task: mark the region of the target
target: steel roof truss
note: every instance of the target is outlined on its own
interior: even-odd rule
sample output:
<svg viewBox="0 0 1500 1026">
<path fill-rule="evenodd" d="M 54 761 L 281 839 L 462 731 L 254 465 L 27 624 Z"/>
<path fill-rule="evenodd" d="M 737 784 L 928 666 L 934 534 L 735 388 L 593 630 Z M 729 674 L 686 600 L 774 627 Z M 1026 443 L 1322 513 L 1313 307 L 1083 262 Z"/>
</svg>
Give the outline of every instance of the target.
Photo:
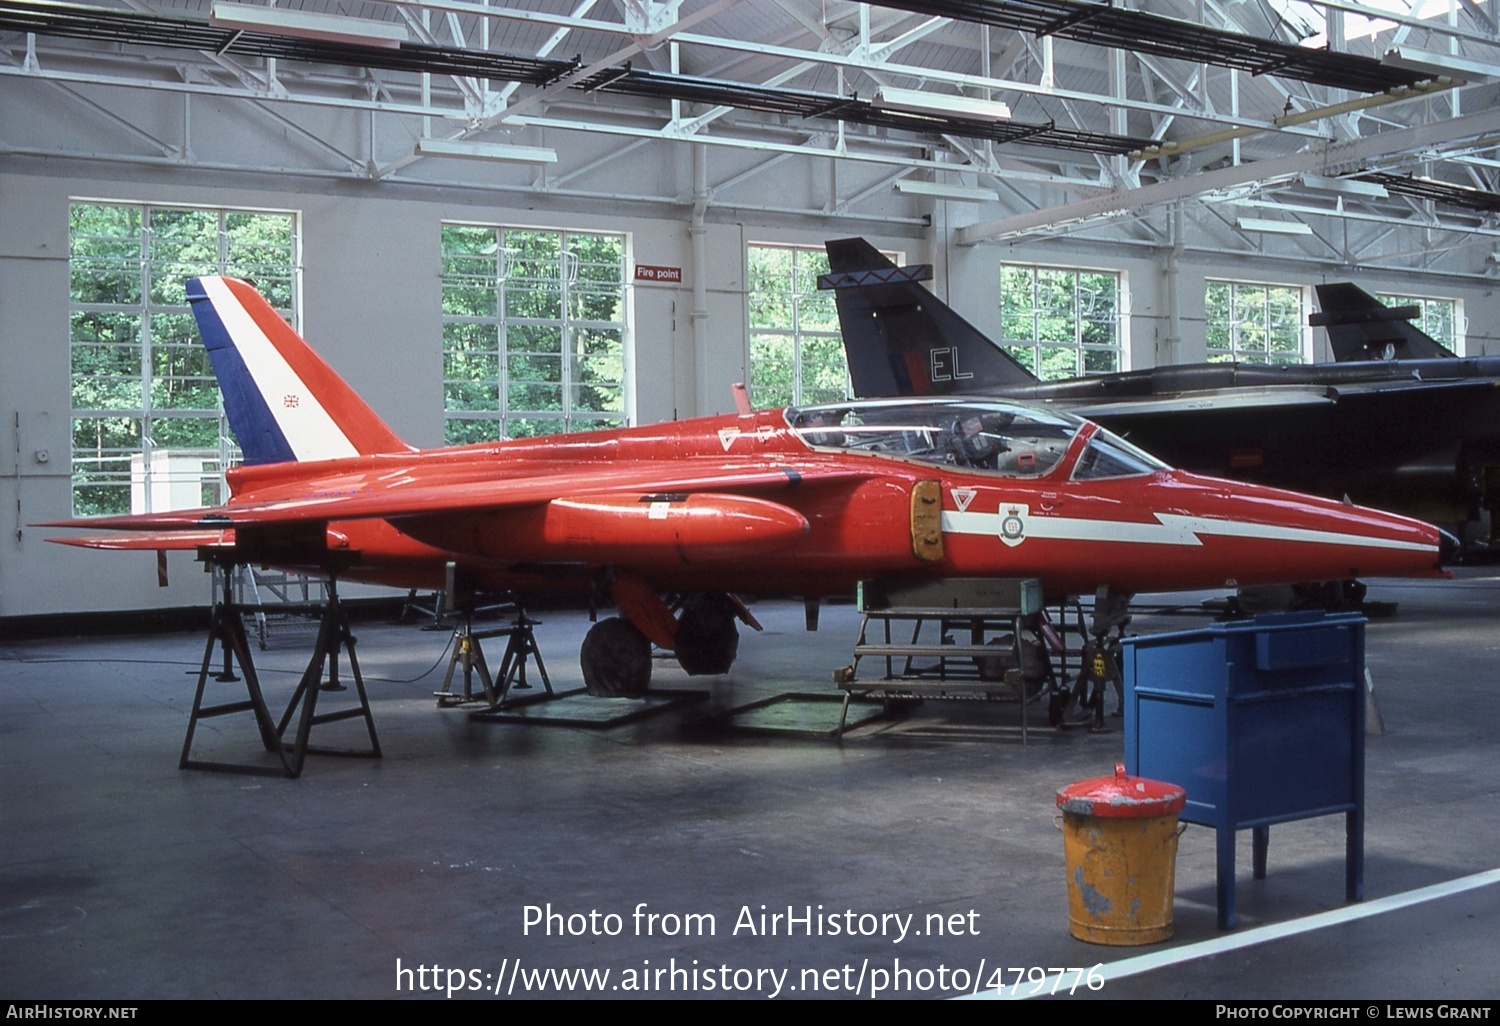
<svg viewBox="0 0 1500 1026">
<path fill-rule="evenodd" d="M 1206 27 L 1154 14 L 1078 0 L 874 0 L 880 5 L 1037 34 L 1052 34 L 1075 41 L 1233 68 L 1258 75 L 1275 74 L 1312 83 L 1374 93 L 1417 81 L 1414 74 L 1359 55 L 1306 48 L 1294 44 Z"/>
</svg>

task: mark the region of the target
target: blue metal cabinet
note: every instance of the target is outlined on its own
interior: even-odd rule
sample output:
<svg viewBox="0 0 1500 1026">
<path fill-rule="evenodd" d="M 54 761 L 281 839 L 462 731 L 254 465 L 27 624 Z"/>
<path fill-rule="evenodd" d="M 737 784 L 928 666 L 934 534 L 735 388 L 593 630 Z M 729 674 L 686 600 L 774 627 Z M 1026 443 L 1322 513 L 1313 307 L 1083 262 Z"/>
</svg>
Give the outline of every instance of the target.
<svg viewBox="0 0 1500 1026">
<path fill-rule="evenodd" d="M 1302 613 L 1266 616 L 1189 631 L 1125 639 L 1122 654 L 1125 697 L 1126 766 L 1129 774 L 1177 783 L 1187 792 L 1181 820 L 1217 828 L 1217 918 L 1221 929 L 1235 924 L 1235 832 L 1253 829 L 1253 876 L 1264 878 L 1270 824 L 1343 812 L 1346 816 L 1346 900 L 1363 898 L 1364 713 L 1364 618 L 1356 614 Z"/>
</svg>

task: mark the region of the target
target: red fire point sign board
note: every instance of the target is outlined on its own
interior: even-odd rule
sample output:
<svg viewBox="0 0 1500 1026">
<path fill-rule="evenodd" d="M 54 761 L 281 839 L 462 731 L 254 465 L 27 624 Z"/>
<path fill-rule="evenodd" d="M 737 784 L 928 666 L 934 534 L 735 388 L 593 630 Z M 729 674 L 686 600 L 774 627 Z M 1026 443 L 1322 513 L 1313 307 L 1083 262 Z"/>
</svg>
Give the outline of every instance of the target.
<svg viewBox="0 0 1500 1026">
<path fill-rule="evenodd" d="M 681 267 L 646 265 L 636 264 L 634 275 L 636 281 L 666 283 L 682 283 L 682 271 Z"/>
</svg>

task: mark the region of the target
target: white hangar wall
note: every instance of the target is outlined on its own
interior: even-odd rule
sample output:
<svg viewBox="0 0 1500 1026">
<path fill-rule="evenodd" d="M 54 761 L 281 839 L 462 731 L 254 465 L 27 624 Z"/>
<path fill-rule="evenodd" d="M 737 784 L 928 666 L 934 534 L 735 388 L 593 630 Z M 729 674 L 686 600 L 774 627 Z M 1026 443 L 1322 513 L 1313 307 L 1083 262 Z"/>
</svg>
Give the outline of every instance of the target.
<svg viewBox="0 0 1500 1026">
<path fill-rule="evenodd" d="M 825 226 L 712 208 L 704 227 L 706 343 L 700 352 L 693 339 L 693 240 L 688 206 L 654 215 L 635 208 L 568 211 L 521 204 L 515 197 L 486 203 L 480 193 L 326 183 L 289 192 L 280 181 L 247 186 L 246 177 L 162 171 L 99 170 L 103 165 L 0 167 L 0 418 L 0 617 L 203 605 L 209 600 L 208 581 L 189 553 L 170 554 L 168 587 L 158 587 L 152 554 L 91 552 L 48 544 L 48 530 L 28 526 L 70 515 L 69 203 L 78 198 L 298 211 L 300 217 L 302 326 L 311 343 L 405 439 L 419 446 L 439 445 L 443 436 L 440 231 L 442 221 L 626 232 L 632 262 L 683 267 L 681 285 L 638 285 L 632 290 L 634 414 L 640 424 L 731 410 L 730 385 L 747 377 L 745 249 L 751 241 L 811 245 L 859 230 L 846 222 Z M 1123 271 L 1129 300 L 1124 342 L 1132 368 L 1203 359 L 1203 295 L 1207 277 L 1305 284 L 1312 279 L 1287 262 L 1269 266 L 1182 257 L 1176 273 L 1176 322 L 1171 316 L 1165 254 L 1081 241 L 965 248 L 947 245 L 944 230 L 868 236 L 875 245 L 936 266 L 934 290 L 964 316 L 991 335 L 999 334 L 998 267 L 1004 261 Z M 1500 301 L 1488 290 L 1451 287 L 1443 280 L 1360 279 L 1368 288 L 1461 298 L 1468 322 L 1468 354 L 1499 352 Z"/>
</svg>

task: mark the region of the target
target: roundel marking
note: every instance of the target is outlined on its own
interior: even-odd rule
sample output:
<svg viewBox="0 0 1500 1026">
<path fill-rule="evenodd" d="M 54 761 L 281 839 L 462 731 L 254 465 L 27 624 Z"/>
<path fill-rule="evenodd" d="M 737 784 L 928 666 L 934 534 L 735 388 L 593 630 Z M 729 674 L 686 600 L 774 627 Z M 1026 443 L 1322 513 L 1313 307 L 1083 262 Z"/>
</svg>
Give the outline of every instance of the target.
<svg viewBox="0 0 1500 1026">
<path fill-rule="evenodd" d="M 1025 516 L 1028 510 L 1026 506 L 1005 506 L 1001 508 L 1000 539 L 1007 545 L 1013 547 L 1019 545 L 1025 538 Z"/>
</svg>

